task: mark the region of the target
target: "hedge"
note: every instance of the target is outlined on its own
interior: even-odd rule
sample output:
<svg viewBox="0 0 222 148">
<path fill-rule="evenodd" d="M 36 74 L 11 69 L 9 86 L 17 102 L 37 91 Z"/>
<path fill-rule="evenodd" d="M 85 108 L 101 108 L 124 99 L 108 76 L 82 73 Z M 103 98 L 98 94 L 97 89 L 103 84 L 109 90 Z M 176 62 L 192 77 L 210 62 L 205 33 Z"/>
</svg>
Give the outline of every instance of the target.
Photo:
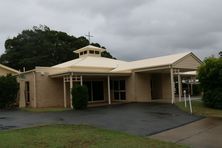
<svg viewBox="0 0 222 148">
<path fill-rule="evenodd" d="M 78 84 L 79 85 L 75 85 L 72 90 L 72 101 L 74 109 L 79 110 L 85 109 L 87 108 L 88 100 L 88 90 L 86 86 L 84 85 L 82 86 Z"/>
<path fill-rule="evenodd" d="M 19 87 L 19 86 L 16 80 L 16 77 L 9 75 L 5 76 L 0 76 L 0 109 L 11 108 L 15 104 L 16 100 Z"/>
</svg>

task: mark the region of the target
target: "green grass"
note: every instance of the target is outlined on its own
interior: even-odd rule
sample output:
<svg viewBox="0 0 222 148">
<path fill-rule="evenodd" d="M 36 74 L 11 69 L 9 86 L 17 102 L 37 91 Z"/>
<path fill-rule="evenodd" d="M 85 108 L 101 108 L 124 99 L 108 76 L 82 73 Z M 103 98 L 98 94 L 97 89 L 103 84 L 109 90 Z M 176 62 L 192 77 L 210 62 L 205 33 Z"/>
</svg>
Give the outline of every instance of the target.
<svg viewBox="0 0 222 148">
<path fill-rule="evenodd" d="M 93 127 L 85 125 L 46 125 L 48 126 L 43 126 L 31 128 L 13 130 L 0 132 L 0 148 L 16 147 L 21 148 L 25 147 L 34 148 L 50 147 L 54 148 L 65 147 L 85 147 L 85 148 L 89 147 L 114 148 L 119 147 L 117 148 L 125 147 L 146 148 L 150 147 L 155 148 L 161 147 L 160 148 L 166 147 L 171 148 L 183 147 L 187 146 L 178 145 L 173 143 L 160 141 L 159 140 L 155 140 L 148 138 L 130 135 L 125 133 L 108 130 L 100 129 Z"/>
<path fill-rule="evenodd" d="M 205 106 L 204 105 L 202 101 L 200 100 L 193 100 L 192 102 L 193 114 L 204 116 L 209 117 L 222 117 L 222 110 L 218 109 L 209 108 Z M 189 105 L 188 103 L 190 102 L 187 102 L 187 106 L 185 109 L 184 104 L 184 102 L 179 102 L 175 104 L 182 110 L 188 112 L 190 112 Z"/>
<path fill-rule="evenodd" d="M 20 110 L 30 112 L 59 112 L 71 110 L 70 108 L 20 108 Z"/>
</svg>

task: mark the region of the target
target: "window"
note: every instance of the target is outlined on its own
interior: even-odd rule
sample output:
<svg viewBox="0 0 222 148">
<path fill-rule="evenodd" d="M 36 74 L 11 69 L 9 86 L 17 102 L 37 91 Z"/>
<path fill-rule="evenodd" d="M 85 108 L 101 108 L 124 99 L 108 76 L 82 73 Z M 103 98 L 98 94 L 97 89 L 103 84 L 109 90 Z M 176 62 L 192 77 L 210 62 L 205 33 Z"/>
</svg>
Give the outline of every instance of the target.
<svg viewBox="0 0 222 148">
<path fill-rule="evenodd" d="M 90 50 L 89 52 L 90 54 L 94 54 L 94 50 Z"/>
<path fill-rule="evenodd" d="M 25 82 L 25 100 L 28 105 L 30 102 L 30 84 L 27 80 L 27 82 Z"/>
<path fill-rule="evenodd" d="M 83 55 L 85 53 L 81 52 L 80 51 L 80 55 Z"/>
<path fill-rule="evenodd" d="M 87 54 L 87 51 L 84 51 L 84 54 Z"/>
<path fill-rule="evenodd" d="M 126 100 L 126 93 L 125 84 L 125 80 L 114 80 L 112 81 L 111 82 L 111 89 L 113 90 L 114 94 L 114 99 L 117 100 Z"/>
<path fill-rule="evenodd" d="M 86 81 L 82 83 L 86 86 L 87 86 L 88 90 L 88 93 L 89 97 L 88 101 L 100 101 L 104 100 L 104 92 L 103 81 Z"/>
</svg>

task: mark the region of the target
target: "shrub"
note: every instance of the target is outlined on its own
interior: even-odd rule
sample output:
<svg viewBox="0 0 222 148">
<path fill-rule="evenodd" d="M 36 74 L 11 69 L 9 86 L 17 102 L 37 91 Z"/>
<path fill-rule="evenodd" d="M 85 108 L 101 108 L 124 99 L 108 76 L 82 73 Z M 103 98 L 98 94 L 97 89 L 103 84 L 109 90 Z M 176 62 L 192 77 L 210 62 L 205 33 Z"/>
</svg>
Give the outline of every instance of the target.
<svg viewBox="0 0 222 148">
<path fill-rule="evenodd" d="M 17 94 L 19 87 L 19 86 L 16 80 L 16 77 L 9 75 L 5 76 L 0 76 L 0 108 L 2 109 L 13 107 L 13 104 L 16 102 Z"/>
<path fill-rule="evenodd" d="M 72 100 L 73 100 L 72 102 L 74 109 L 79 110 L 85 109 L 87 108 L 88 100 L 88 91 L 87 87 L 83 85 L 84 86 L 79 85 L 75 85 L 72 90 Z"/>
<path fill-rule="evenodd" d="M 205 105 L 209 107 L 222 109 L 222 58 L 209 58 L 204 61 L 204 64 L 201 65 L 198 71 L 198 78 L 202 89 L 204 94 L 202 99 Z"/>
</svg>

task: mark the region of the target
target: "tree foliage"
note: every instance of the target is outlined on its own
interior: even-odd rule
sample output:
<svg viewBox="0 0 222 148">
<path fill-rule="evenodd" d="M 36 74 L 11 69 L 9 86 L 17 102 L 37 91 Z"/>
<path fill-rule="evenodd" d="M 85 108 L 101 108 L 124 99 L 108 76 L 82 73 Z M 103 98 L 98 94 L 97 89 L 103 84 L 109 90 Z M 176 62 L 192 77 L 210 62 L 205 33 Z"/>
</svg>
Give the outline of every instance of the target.
<svg viewBox="0 0 222 148">
<path fill-rule="evenodd" d="M 21 70 L 25 67 L 27 71 L 36 67 L 34 66 L 52 66 L 78 57 L 78 55 L 73 53 L 74 50 L 81 48 L 88 45 L 89 41 L 84 37 L 75 37 L 68 34 L 64 32 L 52 30 L 46 26 L 41 25 L 38 27 L 34 26 L 31 30 L 25 30 L 23 31 L 15 37 L 5 40 L 5 52 L 0 58 L 0 63 L 16 69 Z M 96 45 L 100 47 L 99 43 L 95 43 Z M 104 56 L 109 57 L 113 56 L 107 55 Z"/>
<path fill-rule="evenodd" d="M 82 86 L 78 84 L 74 86 L 72 90 L 72 100 L 74 101 L 72 101 L 74 109 L 79 110 L 85 109 L 87 108 L 88 100 L 88 91 L 87 87 L 83 85 L 84 86 Z"/>
<path fill-rule="evenodd" d="M 220 51 L 219 54 L 220 58 L 222 58 L 222 51 Z"/>
<path fill-rule="evenodd" d="M 217 108 L 222 108 L 222 58 L 215 58 L 211 57 L 211 58 L 206 59 L 199 69 L 198 72 L 198 78 L 200 82 L 200 85 L 204 93 L 203 98 L 204 104 L 210 107 Z"/>
<path fill-rule="evenodd" d="M 105 51 L 101 53 L 101 56 L 104 57 L 113 59 L 117 59 L 111 55 L 108 51 Z M 97 43 L 91 43 L 91 45 L 101 48 L 106 49 L 104 46 L 101 46 Z"/>
<path fill-rule="evenodd" d="M 0 76 L 0 109 L 3 108 L 7 108 L 12 107 L 12 106 L 15 102 L 17 97 L 17 93 L 19 88 L 18 84 L 16 80 L 16 77 L 9 75 L 5 76 Z"/>
</svg>

